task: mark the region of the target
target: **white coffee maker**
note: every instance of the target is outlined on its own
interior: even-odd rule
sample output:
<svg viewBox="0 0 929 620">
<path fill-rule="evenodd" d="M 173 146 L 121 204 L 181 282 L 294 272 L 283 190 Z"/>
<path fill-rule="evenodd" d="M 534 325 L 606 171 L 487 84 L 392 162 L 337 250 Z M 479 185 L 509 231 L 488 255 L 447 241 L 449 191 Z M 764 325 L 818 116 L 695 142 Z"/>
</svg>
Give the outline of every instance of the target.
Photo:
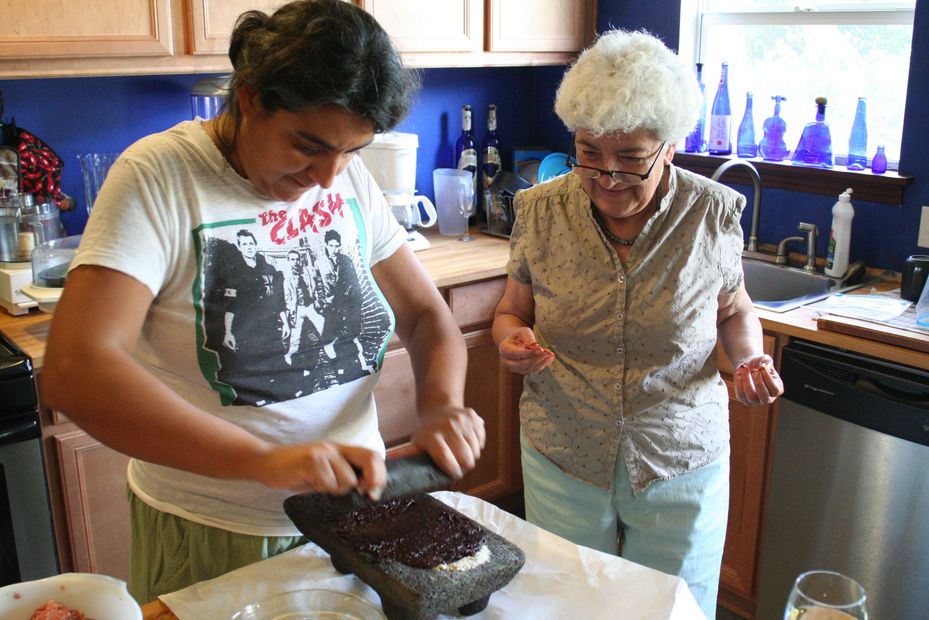
<svg viewBox="0 0 929 620">
<path fill-rule="evenodd" d="M 416 195 L 415 185 L 416 179 L 416 152 L 418 148 L 418 136 L 411 133 L 388 132 L 376 135 L 372 143 L 360 151 L 361 158 L 374 177 L 398 221 L 407 231 L 407 241 L 415 252 L 430 247 L 430 242 L 415 228 L 433 226 L 438 219 L 434 205 L 426 196 Z M 422 212 L 426 213 L 426 219 L 422 219 Z"/>
</svg>

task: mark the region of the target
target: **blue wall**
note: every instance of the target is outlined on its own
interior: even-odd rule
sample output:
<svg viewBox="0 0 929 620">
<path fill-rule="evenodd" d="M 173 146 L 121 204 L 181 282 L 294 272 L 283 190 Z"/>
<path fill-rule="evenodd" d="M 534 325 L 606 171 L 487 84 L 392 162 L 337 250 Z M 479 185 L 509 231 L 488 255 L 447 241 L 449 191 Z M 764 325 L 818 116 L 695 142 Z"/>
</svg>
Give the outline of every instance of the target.
<svg viewBox="0 0 929 620">
<path fill-rule="evenodd" d="M 144 135 L 163 130 L 191 117 L 190 89 L 203 75 L 176 75 L 169 76 L 74 78 L 0 81 L 5 103 L 4 119 L 15 117 L 17 124 L 34 132 L 54 148 L 65 163 L 62 175 L 63 191 L 77 199 L 78 209 L 61 217 L 70 235 L 83 231 L 87 218 L 77 154 L 86 152 L 119 151 Z M 562 148 L 569 138 L 552 112 L 552 93 L 565 67 L 540 67 L 536 68 L 432 69 L 423 71 L 423 87 L 418 95 L 412 112 L 397 129 L 419 134 L 420 146 L 417 155 L 417 185 L 421 193 L 433 198 L 432 173 L 433 168 L 454 166 L 454 144 L 461 130 L 461 106 L 466 103 L 473 105 L 475 137 L 482 137 L 486 124 L 486 104 L 495 103 L 498 108 L 498 126 L 504 145 L 504 157 L 508 167 L 513 146 L 541 145 Z"/>
<path fill-rule="evenodd" d="M 201 76 L 173 76 L 49 79 L 0 81 L 6 104 L 5 119 L 14 116 L 19 124 L 34 131 L 56 149 L 66 163 L 63 175 L 63 190 L 78 200 L 78 211 L 62 216 L 71 235 L 82 231 L 86 219 L 76 155 L 81 152 L 120 150 L 145 134 L 164 129 L 190 117 L 189 89 Z M 420 135 L 417 179 L 419 192 L 432 197 L 432 168 L 452 166 L 454 142 L 460 130 L 460 110 L 462 103 L 472 104 L 477 138 L 484 132 L 487 103 L 496 103 L 507 166 L 514 145 L 542 145 L 562 150 L 569 137 L 552 111 L 552 101 L 564 67 L 433 69 L 423 71 L 423 86 L 411 115 L 398 128 Z M 929 146 L 923 136 L 929 135 L 929 116 L 920 112 L 929 108 L 929 83 L 918 70 L 919 59 L 929 56 L 929 0 L 917 0 L 917 4 L 901 160 L 901 172 L 915 177 L 901 207 L 854 201 L 856 212 L 853 227 L 851 258 L 864 260 L 871 266 L 899 270 L 908 254 L 929 252 L 916 246 L 921 205 L 929 203 Z M 813 222 L 822 230 L 817 254 L 824 255 L 835 197 L 779 190 L 764 190 L 760 234 L 762 242 L 773 243 L 795 233 L 799 221 Z M 599 0 L 598 32 L 611 26 L 635 29 L 644 28 L 661 37 L 671 48 L 678 45 L 680 0 L 656 0 L 652 2 L 628 2 L 624 0 Z M 742 225 L 747 230 L 749 216 L 747 212 Z M 750 195 L 751 188 L 740 186 L 740 190 Z"/>
<path fill-rule="evenodd" d="M 898 271 L 909 254 L 928 254 L 929 250 L 917 247 L 916 242 L 922 205 L 929 205 L 929 147 L 925 139 L 929 132 L 929 116 L 924 113 L 929 107 L 929 82 L 925 78 L 925 59 L 929 53 L 929 0 L 917 0 L 908 91 L 906 95 L 906 107 L 900 169 L 901 174 L 913 176 L 915 180 L 905 191 L 904 204 L 899 207 L 853 200 L 855 212 L 852 229 L 851 260 L 862 259 L 870 266 Z M 795 234 L 800 221 L 816 224 L 820 231 L 817 255 L 824 257 L 831 227 L 831 209 L 837 198 L 782 190 L 763 190 L 759 237 L 763 243 L 776 243 L 783 238 Z M 676 48 L 679 41 L 680 0 L 658 0 L 651 2 L 629 2 L 625 0 L 599 0 L 598 32 L 611 26 L 632 29 L 644 28 L 663 39 L 670 47 Z M 750 209 L 746 209 L 742 222 L 744 231 L 750 227 Z M 751 187 L 736 187 L 751 199 Z"/>
</svg>

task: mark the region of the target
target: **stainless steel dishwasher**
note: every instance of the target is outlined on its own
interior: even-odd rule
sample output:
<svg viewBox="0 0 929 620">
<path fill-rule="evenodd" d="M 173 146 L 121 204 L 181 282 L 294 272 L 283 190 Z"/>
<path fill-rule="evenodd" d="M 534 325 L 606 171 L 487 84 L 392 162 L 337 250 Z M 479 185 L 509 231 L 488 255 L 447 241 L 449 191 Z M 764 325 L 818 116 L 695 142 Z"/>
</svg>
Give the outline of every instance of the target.
<svg viewBox="0 0 929 620">
<path fill-rule="evenodd" d="M 929 372 L 838 349 L 798 341 L 785 347 L 781 371 L 785 387 L 778 414 L 773 467 L 761 563 L 757 615 L 760 620 L 780 618 L 795 576 L 809 569 L 831 569 L 858 580 L 867 591 L 870 617 L 879 620 L 904 620 L 926 618 L 929 613 Z"/>
</svg>

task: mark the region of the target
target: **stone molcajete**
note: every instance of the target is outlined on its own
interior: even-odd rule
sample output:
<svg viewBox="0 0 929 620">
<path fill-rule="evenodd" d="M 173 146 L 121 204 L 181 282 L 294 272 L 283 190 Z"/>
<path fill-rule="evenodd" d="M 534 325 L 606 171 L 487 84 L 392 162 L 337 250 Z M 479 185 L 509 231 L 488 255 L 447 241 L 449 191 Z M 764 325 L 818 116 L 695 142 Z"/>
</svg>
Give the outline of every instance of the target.
<svg viewBox="0 0 929 620">
<path fill-rule="evenodd" d="M 443 613 L 469 615 L 480 612 L 487 606 L 491 594 L 508 583 L 524 565 L 525 557 L 520 548 L 425 493 L 445 487 L 451 482 L 425 455 L 388 461 L 388 483 L 379 504 L 355 493 L 344 498 L 321 494 L 307 494 L 290 497 L 284 503 L 285 512 L 305 536 L 330 554 L 334 568 L 343 573 L 356 575 L 379 594 L 383 610 L 389 620 L 429 620 Z M 489 557 L 477 565 L 453 570 L 433 567 L 438 564 L 489 553 Z"/>
</svg>

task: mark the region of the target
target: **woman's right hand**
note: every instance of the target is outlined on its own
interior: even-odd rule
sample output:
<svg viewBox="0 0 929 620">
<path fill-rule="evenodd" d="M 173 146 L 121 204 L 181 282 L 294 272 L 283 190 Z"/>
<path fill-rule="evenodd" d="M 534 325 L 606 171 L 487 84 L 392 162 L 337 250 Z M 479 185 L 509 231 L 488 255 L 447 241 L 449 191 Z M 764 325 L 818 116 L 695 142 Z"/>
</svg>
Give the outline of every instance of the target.
<svg viewBox="0 0 929 620">
<path fill-rule="evenodd" d="M 260 481 L 273 488 L 285 488 L 297 492 L 315 492 L 341 496 L 356 490 L 376 501 L 380 496 L 387 481 L 387 473 L 383 457 L 377 452 L 366 448 L 326 442 L 312 442 L 296 445 L 273 445 L 258 465 Z"/>
<path fill-rule="evenodd" d="M 521 327 L 514 330 L 501 341 L 498 348 L 501 361 L 503 367 L 518 374 L 526 375 L 538 373 L 552 363 L 555 357 L 553 352 L 541 346 L 536 340 L 532 329 L 528 327 Z"/>
</svg>

